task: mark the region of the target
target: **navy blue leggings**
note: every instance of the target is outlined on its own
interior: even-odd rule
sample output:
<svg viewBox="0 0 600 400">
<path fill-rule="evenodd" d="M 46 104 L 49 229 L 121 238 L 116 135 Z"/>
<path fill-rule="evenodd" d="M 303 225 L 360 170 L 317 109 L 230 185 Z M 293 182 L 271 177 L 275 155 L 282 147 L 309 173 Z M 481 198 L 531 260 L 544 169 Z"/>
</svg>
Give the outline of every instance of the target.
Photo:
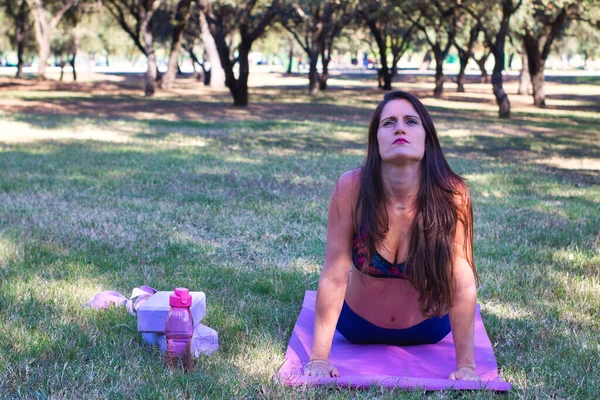
<svg viewBox="0 0 600 400">
<path fill-rule="evenodd" d="M 418 324 L 408 328 L 402 329 L 392 329 L 379 327 L 369 322 L 354 312 L 344 300 L 343 307 L 339 317 L 336 329 L 349 341 L 358 344 L 372 344 L 374 343 L 396 345 L 401 346 L 437 343 L 451 331 L 448 313 L 442 317 L 431 317 Z"/>
</svg>

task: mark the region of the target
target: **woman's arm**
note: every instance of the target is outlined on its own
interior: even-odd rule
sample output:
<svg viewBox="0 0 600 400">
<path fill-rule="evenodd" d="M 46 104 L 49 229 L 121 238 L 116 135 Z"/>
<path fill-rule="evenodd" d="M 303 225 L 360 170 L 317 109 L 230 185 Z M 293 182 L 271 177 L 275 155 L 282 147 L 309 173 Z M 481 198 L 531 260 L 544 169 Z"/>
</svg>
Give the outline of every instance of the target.
<svg viewBox="0 0 600 400">
<path fill-rule="evenodd" d="M 459 218 L 457 224 L 454 245 L 454 261 L 453 268 L 454 290 L 453 304 L 449 312 L 451 327 L 454 340 L 456 356 L 456 371 L 450 375 L 450 379 L 478 379 L 475 370 L 474 347 L 474 323 L 477 295 L 474 265 L 472 251 L 472 214 L 470 198 L 468 191 L 465 186 L 464 193 L 457 198 L 457 203 Z"/>
<path fill-rule="evenodd" d="M 449 312 L 450 321 L 455 348 L 456 358 L 456 371 L 449 377 L 452 379 L 477 379 L 475 372 L 474 345 L 474 322 L 477 294 L 473 271 L 467 261 L 463 258 L 455 261 L 454 269 L 455 285 L 455 289 L 453 305 Z"/>
<path fill-rule="evenodd" d="M 351 261 L 353 225 L 352 216 L 357 187 L 356 171 L 350 171 L 341 176 L 335 187 L 329 203 L 326 254 L 323 269 L 319 279 L 315 310 L 314 334 L 310 360 L 328 360 L 335 328 L 340 314 L 349 277 Z M 313 374 L 325 373 L 324 369 L 332 376 L 337 375 L 337 370 L 329 364 L 322 363 L 311 363 L 311 367 L 305 374 Z"/>
</svg>

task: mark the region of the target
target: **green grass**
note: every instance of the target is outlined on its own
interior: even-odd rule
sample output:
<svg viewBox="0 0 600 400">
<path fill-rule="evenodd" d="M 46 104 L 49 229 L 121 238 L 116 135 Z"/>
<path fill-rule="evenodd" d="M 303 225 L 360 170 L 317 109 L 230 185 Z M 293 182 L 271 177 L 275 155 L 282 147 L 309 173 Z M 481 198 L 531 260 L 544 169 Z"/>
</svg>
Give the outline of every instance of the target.
<svg viewBox="0 0 600 400">
<path fill-rule="evenodd" d="M 381 93 L 370 90 L 325 93 L 315 101 L 297 91 L 255 89 L 250 113 L 230 107 L 228 97 L 178 97 L 147 100 L 134 96 L 10 92 L 14 101 L 42 101 L 60 110 L 49 114 L 25 106 L 0 115 L 0 172 L 0 394 L 4 398 L 422 398 L 422 393 L 375 389 L 367 390 L 283 388 L 271 380 L 281 363 L 305 290 L 315 289 L 324 254 L 328 197 L 338 175 L 362 163 L 367 118 Z M 468 179 L 474 201 L 476 261 L 482 282 L 479 293 L 483 317 L 496 354 L 502 379 L 514 383 L 508 398 L 599 398 L 600 333 L 600 148 L 599 117 L 589 113 L 568 117 L 529 110 L 515 110 L 512 121 L 498 121 L 493 112 L 457 110 L 453 102 L 436 102 L 431 108 L 451 165 Z M 204 322 L 219 332 L 220 352 L 197 360 L 194 373 L 166 372 L 159 351 L 142 346 L 135 319 L 123 309 L 92 310 L 81 307 L 97 290 L 118 290 L 125 294 L 142 283 L 161 289 L 184 286 L 207 293 L 208 312 Z M 433 398 L 490 398 L 492 393 L 430 393 Z M 275 98 L 279 108 L 273 112 L 267 104 Z"/>
</svg>

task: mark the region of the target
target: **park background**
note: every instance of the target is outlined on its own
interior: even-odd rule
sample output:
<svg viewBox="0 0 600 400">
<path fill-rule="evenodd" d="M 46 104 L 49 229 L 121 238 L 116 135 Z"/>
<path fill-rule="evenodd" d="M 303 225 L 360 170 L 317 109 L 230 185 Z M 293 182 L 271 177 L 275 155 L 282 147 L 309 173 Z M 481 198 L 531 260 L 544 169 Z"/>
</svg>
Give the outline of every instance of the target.
<svg viewBox="0 0 600 400">
<path fill-rule="evenodd" d="M 600 398 L 600 83 L 600 8 L 596 1 L 359 1 L 51 0 L 0 0 L 0 307 L 0 398 L 423 398 L 423 393 L 373 388 L 367 391 L 280 387 L 272 379 L 280 365 L 306 290 L 315 290 L 324 256 L 327 206 L 332 187 L 341 173 L 360 166 L 365 154 L 367 124 L 375 106 L 389 89 L 403 89 L 420 97 L 432 114 L 448 161 L 467 180 L 473 197 L 476 265 L 480 274 L 479 301 L 503 380 L 514 383 L 508 398 Z M 220 352 L 197 360 L 194 372 L 166 371 L 159 350 L 143 347 L 135 320 L 123 307 L 99 311 L 81 307 L 99 290 L 117 290 L 125 294 L 143 283 L 165 291 L 179 285 L 206 292 L 208 308 L 204 323 L 219 332 Z M 433 398 L 490 398 L 491 393 L 428 393 Z"/>
</svg>

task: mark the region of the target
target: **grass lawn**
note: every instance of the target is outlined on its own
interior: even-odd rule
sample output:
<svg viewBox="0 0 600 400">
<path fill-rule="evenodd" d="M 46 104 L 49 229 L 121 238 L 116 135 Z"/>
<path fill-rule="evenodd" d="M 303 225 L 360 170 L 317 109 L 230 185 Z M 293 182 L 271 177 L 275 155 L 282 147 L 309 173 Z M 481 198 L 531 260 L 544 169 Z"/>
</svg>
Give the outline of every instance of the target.
<svg viewBox="0 0 600 400">
<path fill-rule="evenodd" d="M 191 80 L 178 82 L 175 91 L 144 99 L 138 83 L 93 81 L 78 84 L 0 80 L 0 312 L 0 398 L 336 398 L 423 398 L 423 393 L 372 389 L 368 391 L 279 387 L 271 379 L 284 360 L 284 353 L 306 289 L 314 291 L 324 257 L 327 202 L 337 176 L 363 162 L 368 117 L 383 93 L 354 82 L 355 89 L 336 88 L 312 100 L 301 87 L 288 86 L 282 77 L 275 86 L 254 86 L 248 109 L 233 109 L 228 93 L 206 89 Z M 555 79 L 548 83 L 548 110 L 533 109 L 530 97 L 511 95 L 513 119 L 500 122 L 489 85 L 467 84 L 467 93 L 457 95 L 449 83 L 444 100 L 431 99 L 431 78 L 414 78 L 394 84 L 420 95 L 431 110 L 450 164 L 468 180 L 474 203 L 476 264 L 482 279 L 479 294 L 483 318 L 496 354 L 502 379 L 514 383 L 508 398 L 600 398 L 600 99 L 597 80 L 580 83 Z M 181 285 L 206 292 L 208 311 L 203 323 L 219 331 L 220 352 L 198 360 L 193 373 L 166 372 L 160 352 L 142 346 L 135 319 L 122 308 L 96 311 L 81 306 L 99 290 L 117 290 L 125 294 L 143 283 L 165 291 Z M 492 393 L 428 393 L 431 398 L 491 398 Z M 509 82 L 506 89 L 515 94 L 517 83 Z"/>
</svg>

